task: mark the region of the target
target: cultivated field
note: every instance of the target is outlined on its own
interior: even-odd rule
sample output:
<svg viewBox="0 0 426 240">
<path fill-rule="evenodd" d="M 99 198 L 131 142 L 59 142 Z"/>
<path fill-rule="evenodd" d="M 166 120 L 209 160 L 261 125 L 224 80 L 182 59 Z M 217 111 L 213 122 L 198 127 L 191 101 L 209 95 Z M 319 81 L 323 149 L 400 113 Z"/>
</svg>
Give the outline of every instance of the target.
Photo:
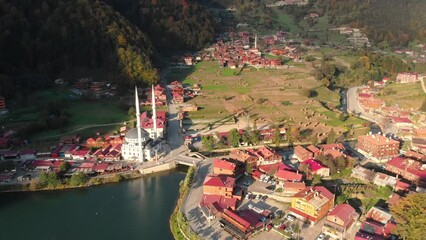
<svg viewBox="0 0 426 240">
<path fill-rule="evenodd" d="M 419 109 L 423 102 L 426 96 L 422 89 L 421 83 L 420 82 L 416 83 L 407 83 L 403 84 L 397 83 L 392 83 L 390 84 L 380 91 L 380 98 L 384 100 L 387 106 L 392 106 L 397 105 L 401 108 L 408 111 L 415 111 Z"/>
<path fill-rule="evenodd" d="M 256 125 L 260 127 L 272 124 L 294 125 L 303 129 L 311 129 L 321 137 L 332 128 L 337 132 L 343 132 L 355 125 L 360 125 L 364 122 L 356 118 L 350 117 L 344 121 L 339 120 L 340 112 L 331 111 L 324 107 L 321 103 L 338 106 L 340 98 L 338 93 L 333 92 L 323 86 L 312 77 L 311 69 L 302 63 L 298 63 L 287 69 L 257 69 L 253 68 L 235 69 L 220 69 L 216 62 L 200 62 L 192 69 L 172 69 L 168 76 L 169 81 L 179 80 L 186 84 L 200 83 L 202 87 L 202 94 L 188 102 L 196 104 L 202 109 L 196 112 L 190 112 L 189 116 L 194 122 L 213 123 L 221 119 L 234 115 L 239 117 L 239 121 L 234 127 L 245 127 L 239 122 L 250 119 L 250 127 L 256 120 Z M 309 98 L 313 89 L 317 93 L 315 97 Z"/>
</svg>

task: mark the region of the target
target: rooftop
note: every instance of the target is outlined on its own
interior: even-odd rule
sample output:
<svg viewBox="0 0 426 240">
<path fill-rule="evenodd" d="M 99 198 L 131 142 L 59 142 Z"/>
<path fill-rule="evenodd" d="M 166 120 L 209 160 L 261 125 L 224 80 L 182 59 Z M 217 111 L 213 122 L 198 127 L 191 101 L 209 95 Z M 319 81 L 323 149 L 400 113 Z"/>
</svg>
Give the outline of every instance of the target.
<svg viewBox="0 0 426 240">
<path fill-rule="evenodd" d="M 327 190 L 325 187 L 321 186 L 314 186 L 316 187 L 309 186 L 311 187 L 307 187 L 296 194 L 292 197 L 298 198 L 302 198 L 302 199 L 316 207 L 319 207 L 331 200 L 334 200 L 334 194 Z"/>
<path fill-rule="evenodd" d="M 308 165 L 309 168 L 313 171 L 314 171 L 314 172 L 324 168 L 328 168 L 329 167 L 325 166 L 320 162 L 314 159 L 309 159 L 304 161 L 300 164 L 304 164 Z"/>
<path fill-rule="evenodd" d="M 352 221 L 353 217 L 356 212 L 354 208 L 348 204 L 339 204 L 327 215 L 330 216 L 334 216 L 342 220 L 343 221 L 345 226 L 346 226 Z"/>
<path fill-rule="evenodd" d="M 363 141 L 367 142 L 371 144 L 381 144 L 379 145 L 388 144 L 399 144 L 399 142 L 395 140 L 388 138 L 379 134 L 376 134 L 372 135 L 366 135 L 360 136 L 358 137 L 358 141 Z"/>
<path fill-rule="evenodd" d="M 233 163 L 229 162 L 225 160 L 219 159 L 214 159 L 214 160 L 213 164 L 214 168 L 227 169 L 225 170 L 235 171 L 236 165 Z"/>
<path fill-rule="evenodd" d="M 235 178 L 230 177 L 226 176 L 207 176 L 204 181 L 203 185 L 207 186 L 222 187 L 233 188 L 235 184 Z"/>
<path fill-rule="evenodd" d="M 424 178 L 426 179 L 426 164 L 421 163 L 423 162 L 416 161 L 412 159 L 401 157 L 395 157 L 386 163 L 387 166 L 392 166 L 402 170 L 406 171 L 415 175 L 419 177 Z"/>
<path fill-rule="evenodd" d="M 289 181 L 301 181 L 303 176 L 304 175 L 295 172 L 281 169 L 274 175 L 279 179 Z"/>
</svg>

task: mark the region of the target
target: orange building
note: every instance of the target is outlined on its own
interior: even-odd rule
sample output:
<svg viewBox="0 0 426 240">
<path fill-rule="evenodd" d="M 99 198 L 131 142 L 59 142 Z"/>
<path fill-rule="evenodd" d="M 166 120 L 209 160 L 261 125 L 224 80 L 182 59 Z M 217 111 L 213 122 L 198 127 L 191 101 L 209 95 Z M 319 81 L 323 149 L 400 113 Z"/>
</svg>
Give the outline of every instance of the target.
<svg viewBox="0 0 426 240">
<path fill-rule="evenodd" d="M 248 164 L 253 166 L 257 164 L 258 158 L 243 150 L 232 150 L 230 154 L 230 158 L 234 159 L 241 162 Z"/>
<path fill-rule="evenodd" d="M 234 176 L 235 174 L 236 168 L 236 164 L 234 163 L 229 162 L 225 160 L 217 159 L 215 159 L 213 163 L 213 173 L 216 175 L 223 175 Z"/>
<path fill-rule="evenodd" d="M 366 135 L 358 137 L 357 149 L 361 152 L 369 155 L 374 158 L 379 159 L 387 159 L 398 155 L 399 151 L 399 142 L 395 140 L 386 137 L 379 134 L 373 135 Z"/>
<path fill-rule="evenodd" d="M 226 176 L 207 176 L 203 184 L 203 194 L 212 195 L 217 195 L 225 197 L 233 197 L 233 190 L 235 183 L 235 178 L 230 177 Z"/>
</svg>

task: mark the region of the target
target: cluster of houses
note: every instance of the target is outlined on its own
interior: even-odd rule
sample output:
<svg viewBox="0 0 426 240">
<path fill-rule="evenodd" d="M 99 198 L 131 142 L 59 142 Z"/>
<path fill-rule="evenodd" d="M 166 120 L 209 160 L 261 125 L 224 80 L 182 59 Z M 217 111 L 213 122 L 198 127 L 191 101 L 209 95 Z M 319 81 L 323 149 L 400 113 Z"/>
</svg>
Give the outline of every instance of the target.
<svg viewBox="0 0 426 240">
<path fill-rule="evenodd" d="M 394 50 L 394 52 L 400 54 L 404 54 L 412 58 L 414 63 L 418 63 L 423 64 L 421 63 L 426 63 L 426 44 L 422 43 L 419 44 L 415 47 L 418 48 L 418 51 L 415 51 L 411 49 L 398 49 Z"/>
<path fill-rule="evenodd" d="M 96 97 L 105 96 L 115 96 L 116 94 L 116 86 L 106 82 L 102 81 L 95 81 L 94 82 L 92 78 L 81 78 L 74 82 L 73 87 L 71 90 L 74 93 L 78 95 L 86 95 L 91 94 Z"/>
<path fill-rule="evenodd" d="M 268 53 L 277 56 L 284 56 L 297 61 L 301 61 L 301 57 L 297 53 L 296 47 L 290 46 L 282 46 L 282 43 L 286 42 L 286 32 L 279 31 L 276 35 L 263 36 L 263 42 L 266 47 L 263 52 L 258 47 L 258 36 L 248 32 L 230 32 L 226 38 L 230 38 L 230 41 L 226 41 L 221 39 L 206 50 L 204 59 L 213 59 L 218 61 L 220 67 L 227 67 L 233 69 L 242 67 L 246 65 L 258 68 L 284 68 L 281 61 L 277 59 L 267 59 L 262 56 L 262 53 Z"/>
<path fill-rule="evenodd" d="M 143 94 L 144 92 L 144 98 L 145 100 L 140 103 L 141 105 L 146 106 L 151 106 L 153 101 L 152 100 L 152 95 L 154 95 L 155 99 L 155 103 L 157 107 L 165 106 L 167 104 L 167 100 L 165 90 L 166 89 L 159 84 L 158 84 L 153 87 L 154 94 L 152 94 L 152 88 L 148 88 L 144 89 Z"/>
<path fill-rule="evenodd" d="M 378 98 L 377 95 L 379 92 L 378 90 L 384 87 L 390 80 L 389 78 L 385 77 L 382 81 L 376 82 L 371 82 L 371 86 L 366 86 L 360 89 L 358 93 L 358 100 L 360 105 L 366 112 L 378 114 L 384 117 L 388 127 L 388 131 L 405 140 L 410 140 L 413 138 L 414 130 L 417 128 L 422 127 L 420 123 L 425 120 L 423 115 L 419 113 L 402 110 L 399 106 L 386 106 L 384 101 Z M 396 80 L 399 83 L 412 83 L 419 82 L 422 76 L 414 73 L 398 73 Z M 413 122 L 413 119 L 420 119 L 417 123 Z"/>
<path fill-rule="evenodd" d="M 170 90 L 172 95 L 172 99 L 173 103 L 178 104 L 183 104 L 187 99 L 191 99 L 200 94 L 201 88 L 200 84 L 195 84 L 191 87 L 184 87 L 182 83 L 178 81 L 173 81 L 168 87 Z"/>
<path fill-rule="evenodd" d="M 344 239 L 355 234 L 355 239 L 359 240 L 370 239 L 386 239 L 391 236 L 391 232 L 396 224 L 387 206 L 394 204 L 411 192 L 415 185 L 417 193 L 426 191 L 426 155 L 413 151 L 408 151 L 403 155 L 399 154 L 400 142 L 378 134 L 369 134 L 358 138 L 356 149 L 370 159 L 377 162 L 383 163 L 383 170 L 375 171 L 359 165 L 352 170 L 351 177 L 358 179 L 363 182 L 380 186 L 390 186 L 394 192 L 382 207 L 375 206 L 370 209 L 362 216 L 350 205 L 346 203 L 335 205 L 335 195 L 324 186 L 307 186 L 304 180 L 314 175 L 325 177 L 330 176 L 330 169 L 317 159 L 320 156 L 331 157 L 336 161 L 343 158 L 351 158 L 343 144 L 338 143 L 334 144 L 310 145 L 306 147 L 298 146 L 294 148 L 294 156 L 300 163 L 297 169 L 292 165 L 285 164 L 282 160 L 282 156 L 268 147 L 262 147 L 258 149 L 232 150 L 229 155 L 229 159 L 215 159 L 213 163 L 213 172 L 205 180 L 203 186 L 203 193 L 200 203 L 200 207 L 207 218 L 219 218 L 222 226 L 225 230 L 238 239 L 244 239 L 259 230 L 265 229 L 269 222 L 251 221 L 249 216 L 258 215 L 257 220 L 271 213 L 267 211 L 254 211 L 250 209 L 238 209 L 239 204 L 246 190 L 237 186 L 236 182 L 239 177 L 244 175 L 244 167 L 250 165 L 252 170 L 249 174 L 256 180 L 263 180 L 264 176 L 270 176 L 277 189 L 274 193 L 291 199 L 288 213 L 300 220 L 314 225 L 324 219 L 322 232 L 336 239 Z M 355 230 L 358 221 L 362 222 L 359 230 Z"/>
<path fill-rule="evenodd" d="M 98 174 L 117 173 L 119 172 L 133 170 L 133 165 L 129 163 L 120 163 L 104 162 L 82 161 L 67 161 L 70 165 L 70 170 L 64 175 L 70 175 L 74 173 L 81 172 L 87 174 Z M 27 160 L 20 164 L 21 169 L 26 171 L 30 170 L 43 171 L 53 171 L 59 174 L 60 170 L 60 166 L 66 161 L 64 160 Z"/>
</svg>

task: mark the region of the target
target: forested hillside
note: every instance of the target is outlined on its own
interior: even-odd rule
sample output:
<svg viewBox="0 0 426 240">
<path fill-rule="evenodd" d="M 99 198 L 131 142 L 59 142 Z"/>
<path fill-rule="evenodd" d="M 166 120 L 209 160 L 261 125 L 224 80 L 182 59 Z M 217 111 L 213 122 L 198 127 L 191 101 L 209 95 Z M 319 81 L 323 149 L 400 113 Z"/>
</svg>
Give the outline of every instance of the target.
<svg viewBox="0 0 426 240">
<path fill-rule="evenodd" d="M 153 44 L 159 52 L 164 53 L 177 50 L 183 50 L 198 49 L 203 47 L 208 43 L 213 41 L 215 33 L 215 21 L 208 11 L 194 2 L 183 0 L 158 0 L 154 1 L 148 0 L 103 0 L 106 2 L 144 32 L 148 34 Z"/>
<path fill-rule="evenodd" d="M 422 0 L 347 0 L 343 1 L 339 0 L 317 0 L 317 4 L 321 8 L 323 12 L 330 16 L 331 23 L 335 25 L 349 25 L 353 27 L 362 28 L 373 41 L 384 47 L 391 46 L 404 46 L 414 40 L 426 41 L 426 1 Z"/>
<path fill-rule="evenodd" d="M 94 80 L 107 80 L 117 83 L 120 90 L 126 90 L 130 85 L 154 82 L 158 80 L 158 73 L 152 62 L 158 52 L 166 52 L 201 48 L 213 39 L 215 34 L 214 21 L 207 11 L 192 2 L 183 1 L 110 0 L 102 1 L 80 0 L 73 1 L 61 0 L 0 0 L 0 94 L 9 98 L 18 90 L 25 94 L 34 90 L 46 87 L 56 78 L 62 77 L 68 80 L 75 80 L 76 76 L 70 76 L 76 72 L 82 73 L 80 77 L 96 77 L 89 74 L 95 70 L 102 75 Z"/>
</svg>

